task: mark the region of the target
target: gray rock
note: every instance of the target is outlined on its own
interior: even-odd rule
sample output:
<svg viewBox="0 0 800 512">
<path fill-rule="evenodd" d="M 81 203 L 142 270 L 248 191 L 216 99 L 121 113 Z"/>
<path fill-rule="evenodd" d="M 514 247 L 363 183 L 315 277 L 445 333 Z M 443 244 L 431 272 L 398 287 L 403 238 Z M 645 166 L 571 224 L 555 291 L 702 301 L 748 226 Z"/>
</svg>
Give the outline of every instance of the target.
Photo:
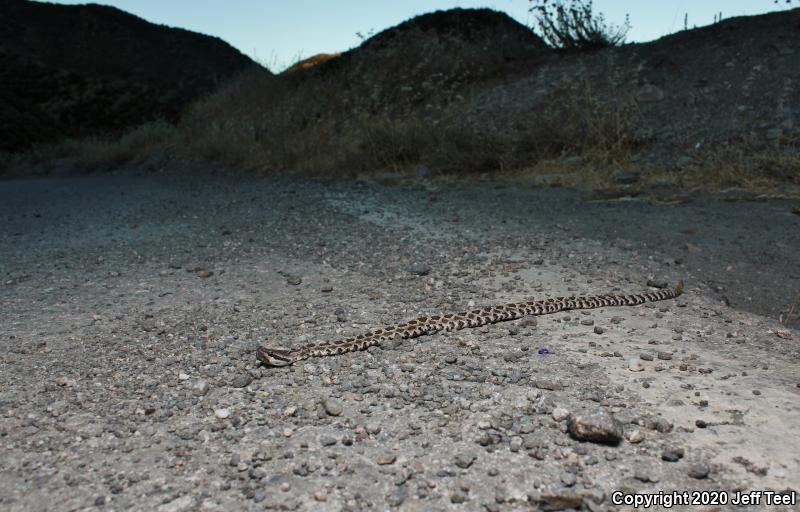
<svg viewBox="0 0 800 512">
<path fill-rule="evenodd" d="M 429 274 L 431 270 L 430 266 L 423 263 L 416 262 L 408 266 L 408 271 L 413 274 L 423 276 Z"/>
<path fill-rule="evenodd" d="M 458 504 L 465 503 L 469 498 L 467 494 L 463 491 L 457 490 L 451 495 L 450 499 L 451 503 Z"/>
<path fill-rule="evenodd" d="M 699 462 L 691 465 L 688 472 L 689 476 L 696 479 L 703 479 L 707 477 L 710 472 L 710 468 L 708 464 L 704 462 Z"/>
<path fill-rule="evenodd" d="M 619 444 L 623 437 L 623 427 L 621 423 L 611 415 L 602 409 L 597 410 L 577 413 L 572 413 L 567 420 L 568 431 L 572 437 L 578 440 L 613 445 Z"/>
<path fill-rule="evenodd" d="M 334 399 L 326 399 L 323 403 L 324 410 L 328 415 L 335 416 L 340 416 L 343 412 L 343 405 L 341 401 Z"/>
<path fill-rule="evenodd" d="M 247 373 L 240 373 L 234 377 L 231 381 L 230 386 L 237 388 L 243 388 L 249 385 L 253 380 L 252 376 Z"/>
<path fill-rule="evenodd" d="M 663 451 L 661 456 L 662 460 L 669 462 L 676 462 L 684 457 L 684 449 L 680 447 L 668 447 Z"/>
<path fill-rule="evenodd" d="M 463 469 L 469 468 L 473 463 L 476 460 L 477 456 L 473 454 L 460 452 L 462 453 L 456 454 L 455 459 L 455 464 L 459 467 Z"/>
<path fill-rule="evenodd" d="M 203 380 L 197 380 L 192 387 L 192 391 L 193 395 L 198 396 L 204 396 L 208 393 L 209 389 L 209 385 L 207 381 Z"/>
<path fill-rule="evenodd" d="M 396 461 L 397 457 L 396 453 L 392 451 L 386 451 L 379 454 L 376 459 L 377 464 L 382 465 L 391 465 Z"/>
</svg>

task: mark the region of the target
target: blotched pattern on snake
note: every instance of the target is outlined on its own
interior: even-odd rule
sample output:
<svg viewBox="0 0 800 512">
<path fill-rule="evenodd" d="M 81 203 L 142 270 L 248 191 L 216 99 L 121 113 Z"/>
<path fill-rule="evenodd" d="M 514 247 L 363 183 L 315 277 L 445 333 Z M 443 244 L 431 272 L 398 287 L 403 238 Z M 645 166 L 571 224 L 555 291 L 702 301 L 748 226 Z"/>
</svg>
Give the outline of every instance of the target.
<svg viewBox="0 0 800 512">
<path fill-rule="evenodd" d="M 442 331 L 450 331 L 481 326 L 520 318 L 529 315 L 544 315 L 564 311 L 613 306 L 633 306 L 651 302 L 676 298 L 683 293 L 683 282 L 679 282 L 675 288 L 637 294 L 562 297 L 492 306 L 461 313 L 438 316 L 422 317 L 403 323 L 333 342 L 324 342 L 308 344 L 296 349 L 286 349 L 261 346 L 257 351 L 258 359 L 270 366 L 286 366 L 311 357 L 319 357 L 332 356 L 369 348 L 397 336 L 404 339 L 413 338 Z"/>
</svg>

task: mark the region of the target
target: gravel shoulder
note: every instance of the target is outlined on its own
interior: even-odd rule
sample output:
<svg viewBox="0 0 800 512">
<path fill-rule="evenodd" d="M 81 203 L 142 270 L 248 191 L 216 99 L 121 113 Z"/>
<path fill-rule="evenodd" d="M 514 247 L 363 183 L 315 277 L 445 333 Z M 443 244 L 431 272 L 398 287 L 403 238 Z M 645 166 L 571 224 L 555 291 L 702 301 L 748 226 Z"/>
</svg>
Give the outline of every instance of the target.
<svg viewBox="0 0 800 512">
<path fill-rule="evenodd" d="M 677 207 L 629 201 L 585 203 L 571 191 L 533 189 L 501 183 L 402 182 L 391 187 L 371 182 L 326 182 L 287 177 L 120 176 L 0 180 L 0 507 L 4 510 L 426 510 L 618 510 L 612 492 L 800 490 L 800 450 L 794 442 L 800 422 L 800 331 L 777 321 L 799 291 L 800 219 L 789 202 L 728 203 L 701 199 Z M 343 337 L 424 315 L 462 311 L 476 306 L 576 294 L 636 293 L 655 283 L 683 279 L 688 288 L 681 298 L 632 308 L 608 308 L 543 316 L 399 342 L 365 351 L 276 369 L 259 365 L 253 352 L 260 343 L 291 345 Z M 582 429 L 600 431 L 599 442 L 576 439 Z M 721 510 L 764 510 L 724 505 Z"/>
</svg>

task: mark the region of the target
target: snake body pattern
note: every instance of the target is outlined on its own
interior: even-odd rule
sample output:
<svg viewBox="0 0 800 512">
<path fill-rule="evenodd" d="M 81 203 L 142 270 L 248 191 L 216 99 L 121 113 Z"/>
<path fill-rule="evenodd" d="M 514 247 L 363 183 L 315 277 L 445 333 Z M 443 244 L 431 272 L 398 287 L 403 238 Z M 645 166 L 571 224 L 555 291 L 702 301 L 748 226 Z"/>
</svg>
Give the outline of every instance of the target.
<svg viewBox="0 0 800 512">
<path fill-rule="evenodd" d="M 403 339 L 413 338 L 442 331 L 450 331 L 476 327 L 520 318 L 529 315 L 545 315 L 563 311 L 587 309 L 612 306 L 633 306 L 651 302 L 672 299 L 682 295 L 684 282 L 680 281 L 675 288 L 637 294 L 559 297 L 536 301 L 519 302 L 487 307 L 466 312 L 439 316 L 422 317 L 403 323 L 333 342 L 324 342 L 308 344 L 296 349 L 291 350 L 261 346 L 257 350 L 257 359 L 270 366 L 286 366 L 311 357 L 319 357 L 332 356 L 366 349 L 398 336 Z"/>
</svg>

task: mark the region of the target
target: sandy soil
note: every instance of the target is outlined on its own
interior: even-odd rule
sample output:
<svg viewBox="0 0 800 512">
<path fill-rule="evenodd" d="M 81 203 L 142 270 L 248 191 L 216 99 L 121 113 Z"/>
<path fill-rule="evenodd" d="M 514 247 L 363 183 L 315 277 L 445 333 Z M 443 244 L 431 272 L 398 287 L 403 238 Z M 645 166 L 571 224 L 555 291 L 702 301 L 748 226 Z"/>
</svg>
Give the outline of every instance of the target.
<svg viewBox="0 0 800 512">
<path fill-rule="evenodd" d="M 419 181 L 399 184 L 310 182 L 294 178 L 224 178 L 209 176 L 111 176 L 2 181 L 0 187 L 0 507 L 4 510 L 387 510 L 633 510 L 614 503 L 615 493 L 720 492 L 779 491 L 794 499 L 800 487 L 800 366 L 799 331 L 777 321 L 799 291 L 800 220 L 788 202 L 728 203 L 700 199 L 676 206 L 629 202 L 581 202 L 573 191 L 531 189 L 507 184 Z M 342 337 L 421 316 L 519 300 L 576 294 L 633 293 L 683 278 L 688 290 L 679 299 L 630 308 L 607 308 L 550 315 L 399 342 L 358 353 L 309 361 L 287 368 L 266 368 L 255 359 L 254 348 L 263 342 L 287 346 Z M 612 444 L 579 440 L 568 426 L 599 429 Z M 683 510 L 763 510 L 763 506 L 708 505 Z"/>
</svg>

